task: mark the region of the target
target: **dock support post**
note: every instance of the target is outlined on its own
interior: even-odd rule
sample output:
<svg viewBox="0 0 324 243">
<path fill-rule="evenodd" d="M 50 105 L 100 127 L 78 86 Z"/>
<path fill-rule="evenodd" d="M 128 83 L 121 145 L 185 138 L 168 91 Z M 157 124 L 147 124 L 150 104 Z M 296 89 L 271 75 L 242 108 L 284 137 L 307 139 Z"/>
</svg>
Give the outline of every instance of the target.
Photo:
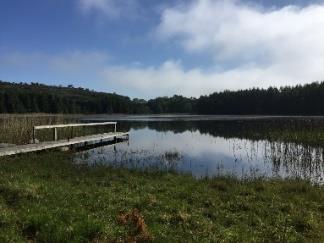
<svg viewBox="0 0 324 243">
<path fill-rule="evenodd" d="M 54 140 L 55 141 L 57 141 L 58 137 L 57 136 L 57 128 L 54 128 L 54 132 L 53 130 L 54 134 L 53 132 Z"/>
<path fill-rule="evenodd" d="M 33 127 L 33 131 L 32 134 L 33 132 L 32 137 L 32 141 L 35 145 L 36 140 L 35 142 L 36 136 L 36 131 L 35 127 Z"/>
<path fill-rule="evenodd" d="M 114 131 L 116 134 L 117 130 L 117 124 L 115 122 L 114 127 Z"/>
</svg>

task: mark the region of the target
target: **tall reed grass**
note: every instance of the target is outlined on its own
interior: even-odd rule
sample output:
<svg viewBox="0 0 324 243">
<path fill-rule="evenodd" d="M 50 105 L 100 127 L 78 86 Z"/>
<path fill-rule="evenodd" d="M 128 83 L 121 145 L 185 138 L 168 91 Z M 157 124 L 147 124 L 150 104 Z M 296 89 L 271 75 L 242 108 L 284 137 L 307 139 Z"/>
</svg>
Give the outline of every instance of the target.
<svg viewBox="0 0 324 243">
<path fill-rule="evenodd" d="M 59 115 L 0 115 L 0 143 L 20 144 L 24 144 L 29 143 L 32 138 L 32 132 L 33 126 L 51 124 L 58 124 L 71 122 L 76 120 L 76 118 L 67 116 Z"/>
<path fill-rule="evenodd" d="M 33 126 L 44 125 L 62 124 L 73 123 L 79 123 L 81 116 L 73 115 L 56 115 L 34 114 L 29 115 L 0 115 L 0 143 L 15 144 L 26 144 L 31 142 L 32 136 Z M 113 126 L 99 126 L 97 127 L 78 127 L 70 128 L 72 127 L 58 129 L 58 139 L 66 139 L 79 136 L 83 136 L 93 134 L 112 132 L 113 130 Z M 45 129 L 43 130 L 37 130 L 36 138 L 42 141 L 48 141 L 53 140 L 53 129 Z"/>
</svg>

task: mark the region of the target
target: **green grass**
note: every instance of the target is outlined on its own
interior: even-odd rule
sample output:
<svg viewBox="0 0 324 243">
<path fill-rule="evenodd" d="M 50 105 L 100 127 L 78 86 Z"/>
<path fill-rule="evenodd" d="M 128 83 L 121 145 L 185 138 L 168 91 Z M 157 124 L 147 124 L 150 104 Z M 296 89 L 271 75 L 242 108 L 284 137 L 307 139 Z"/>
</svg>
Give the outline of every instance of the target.
<svg viewBox="0 0 324 243">
<path fill-rule="evenodd" d="M 137 209 L 145 221 L 150 235 L 155 242 L 261 242 L 324 242 L 324 188 L 312 185 L 308 182 L 299 180 L 267 180 L 259 179 L 239 181 L 233 178 L 221 178 L 197 180 L 189 176 L 158 172 L 139 172 L 122 169 L 115 169 L 102 166 L 87 167 L 71 164 L 71 154 L 67 153 L 52 152 L 4 159 L 0 160 L 0 242 L 24 242 L 28 240 L 40 242 L 110 242 L 123 241 L 130 235 L 138 237 L 136 229 L 131 223 L 120 224 L 119 216 Z"/>
</svg>

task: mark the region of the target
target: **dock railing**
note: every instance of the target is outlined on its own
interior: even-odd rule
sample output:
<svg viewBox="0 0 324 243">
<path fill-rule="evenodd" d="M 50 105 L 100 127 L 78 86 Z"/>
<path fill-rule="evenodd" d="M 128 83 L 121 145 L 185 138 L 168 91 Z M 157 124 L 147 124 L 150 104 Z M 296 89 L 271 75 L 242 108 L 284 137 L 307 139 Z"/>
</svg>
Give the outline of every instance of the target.
<svg viewBox="0 0 324 243">
<path fill-rule="evenodd" d="M 36 132 L 37 130 L 48 129 L 53 129 L 53 137 L 54 141 L 57 141 L 58 139 L 58 128 L 62 128 L 71 127 L 80 127 L 99 126 L 114 125 L 114 131 L 116 134 L 117 130 L 117 122 L 103 122 L 101 123 L 84 123 L 66 124 L 48 125 L 34 126 L 33 128 L 32 139 L 33 143 L 36 143 Z M 73 129 L 72 132 L 73 134 Z M 71 136 L 72 138 L 72 135 Z"/>
</svg>

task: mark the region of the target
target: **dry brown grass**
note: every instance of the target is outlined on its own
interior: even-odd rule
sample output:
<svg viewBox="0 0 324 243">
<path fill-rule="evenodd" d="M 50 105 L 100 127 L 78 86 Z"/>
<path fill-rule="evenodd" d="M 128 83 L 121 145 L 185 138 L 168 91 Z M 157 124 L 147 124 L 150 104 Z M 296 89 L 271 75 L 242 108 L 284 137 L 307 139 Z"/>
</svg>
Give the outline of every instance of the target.
<svg viewBox="0 0 324 243">
<path fill-rule="evenodd" d="M 0 143 L 23 144 L 29 143 L 32 137 L 32 130 L 33 126 L 40 125 L 51 124 L 66 123 L 76 118 L 74 118 L 61 115 L 47 115 L 43 114 L 19 115 L 6 115 L 2 114 L 0 117 Z"/>
<path fill-rule="evenodd" d="M 150 234 L 148 230 L 148 228 L 145 222 L 144 218 L 140 213 L 138 209 L 134 209 L 129 213 L 121 213 L 118 217 L 118 222 L 119 224 L 124 225 L 128 227 L 128 235 L 122 240 L 123 242 L 132 243 L 141 242 L 145 242 L 153 240 L 153 238 Z"/>
</svg>

